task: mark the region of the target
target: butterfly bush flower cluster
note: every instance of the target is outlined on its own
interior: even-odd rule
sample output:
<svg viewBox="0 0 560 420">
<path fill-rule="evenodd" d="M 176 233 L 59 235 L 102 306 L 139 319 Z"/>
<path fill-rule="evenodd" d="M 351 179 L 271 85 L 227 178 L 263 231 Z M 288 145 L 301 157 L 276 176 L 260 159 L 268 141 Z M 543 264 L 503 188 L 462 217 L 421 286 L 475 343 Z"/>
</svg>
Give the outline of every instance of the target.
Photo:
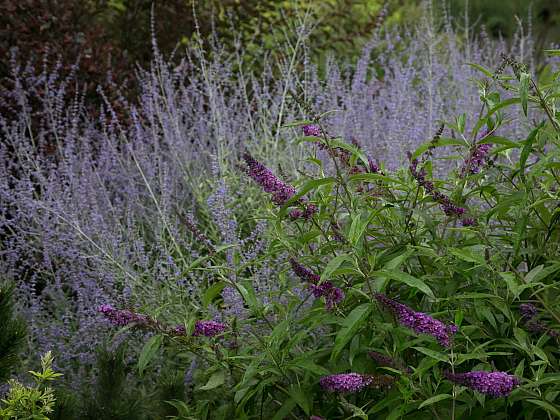
<svg viewBox="0 0 560 420">
<path fill-rule="evenodd" d="M 194 329 L 193 336 L 199 336 L 203 335 L 207 337 L 212 337 L 222 333 L 227 329 L 226 325 L 222 323 L 214 321 L 196 321 Z"/>
<path fill-rule="evenodd" d="M 194 329 L 192 336 L 200 336 L 213 337 L 222 333 L 227 329 L 227 325 L 215 321 L 199 320 L 195 322 Z M 171 335 L 182 336 L 186 335 L 186 328 L 182 325 L 178 325 L 171 330 Z"/>
<path fill-rule="evenodd" d="M 463 166 L 461 170 L 461 176 L 464 176 L 468 174 L 475 174 L 480 172 L 480 168 L 488 161 L 488 155 L 492 147 L 492 144 L 476 144 L 473 148 L 468 158 L 464 162 Z"/>
<path fill-rule="evenodd" d="M 457 384 L 462 385 L 486 395 L 496 398 L 508 396 L 520 383 L 519 379 L 515 376 L 502 372 L 472 371 L 473 372 L 460 373 L 454 374 L 450 372 L 446 372 L 445 375 L 449 380 Z"/>
<path fill-rule="evenodd" d="M 462 217 L 466 212 L 465 208 L 455 205 L 448 196 L 436 190 L 434 184 L 426 179 L 426 171 L 423 169 L 418 170 L 419 159 L 412 159 L 409 168 L 412 175 L 421 186 L 431 195 L 434 200 L 439 203 L 444 213 L 448 216 L 453 216 Z"/>
<path fill-rule="evenodd" d="M 303 132 L 305 136 L 312 137 L 320 137 L 322 134 L 321 128 L 318 125 L 314 124 L 309 124 L 311 125 L 307 125 L 303 126 Z"/>
<path fill-rule="evenodd" d="M 98 312 L 102 314 L 110 323 L 116 326 L 125 326 L 131 324 L 135 324 L 141 326 L 148 325 L 150 320 L 147 316 L 143 315 L 127 310 L 119 310 L 114 308 L 110 305 L 105 304 L 98 307 Z"/>
<path fill-rule="evenodd" d="M 118 310 L 109 305 L 105 304 L 99 307 L 98 310 L 110 323 L 116 326 L 124 326 L 133 324 L 142 327 L 152 327 L 168 333 L 175 336 L 182 336 L 186 334 L 186 329 L 183 324 L 170 328 L 165 328 L 156 321 L 148 316 L 140 314 L 127 310 Z M 220 334 L 226 330 L 227 326 L 221 322 L 212 321 L 196 320 L 194 328 L 193 336 L 202 336 L 211 337 Z"/>
<path fill-rule="evenodd" d="M 339 147 L 332 147 L 321 142 L 318 141 L 314 143 L 319 147 L 320 150 L 326 150 L 331 157 L 340 159 L 341 162 L 347 165 L 349 164 L 350 157 L 351 155 L 349 151 Z M 305 136 L 312 137 L 327 137 L 327 135 L 317 124 L 312 124 L 303 126 L 303 132 Z"/>
<path fill-rule="evenodd" d="M 338 374 L 326 376 L 320 379 L 320 384 L 322 388 L 331 392 L 347 393 L 351 393 L 359 391 L 368 386 L 372 383 L 372 379 L 370 376 L 356 373 L 349 373 L 347 374 Z"/>
<path fill-rule="evenodd" d="M 542 322 L 536 319 L 537 315 L 537 308 L 533 304 L 527 303 L 529 304 L 521 304 L 519 308 L 519 312 L 521 316 L 521 320 L 525 323 L 525 328 L 530 332 L 536 334 L 542 334 L 544 333 L 551 337 L 556 338 L 560 337 L 560 333 L 557 331 L 552 329 L 547 326 Z"/>
<path fill-rule="evenodd" d="M 295 195 L 297 191 L 294 187 L 282 181 L 278 178 L 265 166 L 252 157 L 249 153 L 244 153 L 243 158 L 247 165 L 247 173 L 256 183 L 262 187 L 265 192 L 272 194 L 272 201 L 279 206 L 283 205 Z M 296 209 L 289 213 L 292 218 L 301 218 L 299 217 L 310 218 L 317 211 L 316 206 L 312 204 L 305 204 L 301 198 L 297 203 L 303 204 L 305 209 L 303 211 Z"/>
<path fill-rule="evenodd" d="M 400 324 L 409 328 L 418 334 L 427 334 L 433 336 L 443 347 L 450 347 L 451 343 L 451 338 L 458 330 L 454 324 L 447 325 L 440 321 L 431 317 L 424 313 L 415 311 L 403 304 L 397 302 L 378 292 L 375 296 L 378 302 L 390 310 L 395 316 Z"/>
<path fill-rule="evenodd" d="M 394 377 L 387 375 L 370 375 L 355 373 L 349 373 L 345 374 L 337 374 L 325 376 L 320 379 L 320 384 L 322 388 L 330 392 L 343 393 L 355 393 L 367 387 L 379 388 L 386 387 L 390 387 L 395 381 Z"/>
<path fill-rule="evenodd" d="M 310 270 L 302 265 L 293 258 L 289 259 L 294 273 L 303 280 L 309 283 L 313 294 L 317 298 L 324 297 L 325 299 L 327 309 L 331 309 L 338 304 L 344 299 L 344 292 L 339 288 L 335 286 L 329 281 L 320 282 L 320 276 L 314 273 Z"/>
<path fill-rule="evenodd" d="M 522 320 L 526 322 L 529 321 L 534 318 L 537 314 L 537 309 L 533 304 L 527 303 L 529 304 L 521 304 L 519 308 L 519 311 L 521 315 Z"/>
</svg>

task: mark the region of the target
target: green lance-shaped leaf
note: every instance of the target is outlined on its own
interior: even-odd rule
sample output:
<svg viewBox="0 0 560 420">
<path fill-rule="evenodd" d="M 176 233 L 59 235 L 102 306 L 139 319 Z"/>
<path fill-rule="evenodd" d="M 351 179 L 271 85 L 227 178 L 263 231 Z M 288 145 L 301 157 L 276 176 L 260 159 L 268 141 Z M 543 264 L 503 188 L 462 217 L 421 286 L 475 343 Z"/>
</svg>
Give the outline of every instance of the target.
<svg viewBox="0 0 560 420">
<path fill-rule="evenodd" d="M 158 351 L 163 341 L 163 336 L 159 335 L 155 335 L 150 338 L 145 344 L 139 356 L 138 363 L 138 369 L 141 376 L 145 369 L 154 357 Z"/>
<path fill-rule="evenodd" d="M 335 339 L 334 347 L 331 356 L 331 360 L 336 360 L 346 345 L 353 337 L 356 333 L 367 321 L 373 307 L 371 303 L 365 303 L 358 306 L 343 320 L 342 326 Z"/>
<path fill-rule="evenodd" d="M 528 114 L 528 109 L 527 109 L 529 85 L 530 75 L 524 72 L 520 74 L 519 94 L 523 111 L 526 117 Z"/>
</svg>

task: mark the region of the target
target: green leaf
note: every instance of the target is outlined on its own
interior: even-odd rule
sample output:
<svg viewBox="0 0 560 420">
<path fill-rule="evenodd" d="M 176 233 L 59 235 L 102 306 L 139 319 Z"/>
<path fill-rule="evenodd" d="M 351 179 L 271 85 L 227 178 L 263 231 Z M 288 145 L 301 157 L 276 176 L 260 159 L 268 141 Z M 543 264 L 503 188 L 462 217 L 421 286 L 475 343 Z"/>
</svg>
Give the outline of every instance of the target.
<svg viewBox="0 0 560 420">
<path fill-rule="evenodd" d="M 337 270 L 344 261 L 352 261 L 350 256 L 346 254 L 342 254 L 335 257 L 331 260 L 329 262 L 321 275 L 321 282 L 330 279 L 334 271 Z"/>
<path fill-rule="evenodd" d="M 531 403 L 539 406 L 548 412 L 559 418 L 560 418 L 560 410 L 550 403 L 546 401 L 533 399 L 528 399 L 527 401 Z"/>
<path fill-rule="evenodd" d="M 145 369 L 154 357 L 158 351 L 163 341 L 163 335 L 154 335 L 147 341 L 143 347 L 139 356 L 138 363 L 138 369 L 141 376 Z"/>
<path fill-rule="evenodd" d="M 449 138 L 440 138 L 436 141 L 430 140 L 430 141 L 423 143 L 420 147 L 416 149 L 412 155 L 413 159 L 417 158 L 427 151 L 431 147 L 442 147 L 455 145 L 456 146 L 461 146 L 465 147 L 469 145 L 465 141 L 457 139 Z"/>
<path fill-rule="evenodd" d="M 540 130 L 544 125 L 544 122 L 532 130 L 527 138 L 524 143 L 524 146 L 521 152 L 519 160 L 520 172 L 522 179 L 526 178 L 525 177 L 524 172 L 527 160 L 532 150 L 532 147 L 537 135 Z"/>
<path fill-rule="evenodd" d="M 449 252 L 453 255 L 462 260 L 479 264 L 480 265 L 487 265 L 483 254 L 476 254 L 468 248 L 448 248 Z"/>
<path fill-rule="evenodd" d="M 282 125 L 281 128 L 288 128 L 295 127 L 312 124 L 313 122 L 310 120 L 296 120 Z"/>
<path fill-rule="evenodd" d="M 414 349 L 424 354 L 433 359 L 444 362 L 448 362 L 448 355 L 423 347 L 411 347 Z"/>
<path fill-rule="evenodd" d="M 494 75 L 493 74 L 491 71 L 480 65 L 475 63 L 465 63 L 468 65 L 479 71 L 485 75 L 490 78 L 493 78 Z"/>
<path fill-rule="evenodd" d="M 401 271 L 393 270 L 382 270 L 375 273 L 389 278 L 390 279 L 404 283 L 411 287 L 415 288 L 421 291 L 432 298 L 436 298 L 435 297 L 431 289 L 421 280 L 407 273 Z"/>
<path fill-rule="evenodd" d="M 371 221 L 377 213 L 375 212 L 368 212 L 366 211 L 361 214 L 358 214 L 354 216 L 349 232 L 348 239 L 351 244 L 355 246 L 358 243 L 367 227 Z"/>
<path fill-rule="evenodd" d="M 527 101 L 528 103 L 528 95 L 530 75 L 528 73 L 522 72 L 520 76 L 519 90 L 519 94 L 523 111 L 526 117 L 527 115 L 528 117 Z"/>
<path fill-rule="evenodd" d="M 356 333 L 366 322 L 373 308 L 372 303 L 365 303 L 354 308 L 342 323 L 342 327 L 337 334 L 331 356 L 331 360 L 336 360 L 348 342 L 353 338 Z"/>
<path fill-rule="evenodd" d="M 213 373 L 205 385 L 200 387 L 199 390 L 201 390 L 205 391 L 214 389 L 224 384 L 225 380 L 225 375 L 224 371 L 220 370 Z"/>
<path fill-rule="evenodd" d="M 225 282 L 218 282 L 213 284 L 204 292 L 204 294 L 202 300 L 203 306 L 206 307 L 221 293 L 225 286 Z"/>
<path fill-rule="evenodd" d="M 282 206 L 279 214 L 282 218 L 284 216 L 290 206 L 295 204 L 298 200 L 310 191 L 315 189 L 323 185 L 331 184 L 336 182 L 336 178 L 330 177 L 328 178 L 324 178 L 311 180 L 305 183 L 303 187 Z"/>
<path fill-rule="evenodd" d="M 383 175 L 375 173 L 361 173 L 363 174 L 358 174 L 350 176 L 349 179 L 351 181 L 357 181 L 372 182 L 384 181 L 388 183 L 395 183 L 400 184 L 406 186 L 407 184 L 401 180 Z"/>
<path fill-rule="evenodd" d="M 272 419 L 273 420 L 285 420 L 283 419 L 290 417 L 288 416 L 296 406 L 297 405 L 296 401 L 292 398 L 288 398 L 282 405 L 278 410 Z"/>
<path fill-rule="evenodd" d="M 440 394 L 435 396 L 434 396 L 426 400 L 421 404 L 419 405 L 418 409 L 422 409 L 423 407 L 431 405 L 440 401 L 448 399 L 452 397 L 450 394 Z"/>
<path fill-rule="evenodd" d="M 310 413 L 312 404 L 311 395 L 312 395 L 309 391 L 304 389 L 300 386 L 294 385 L 290 388 L 289 393 L 290 395 L 303 410 L 307 415 L 311 414 Z"/>
</svg>

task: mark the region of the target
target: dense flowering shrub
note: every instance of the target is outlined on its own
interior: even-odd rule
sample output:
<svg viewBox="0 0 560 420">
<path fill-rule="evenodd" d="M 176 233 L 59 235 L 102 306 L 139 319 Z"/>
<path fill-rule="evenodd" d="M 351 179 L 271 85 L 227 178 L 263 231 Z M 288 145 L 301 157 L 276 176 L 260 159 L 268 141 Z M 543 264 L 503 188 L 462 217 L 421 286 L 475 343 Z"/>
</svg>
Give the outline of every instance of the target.
<svg viewBox="0 0 560 420">
<path fill-rule="evenodd" d="M 510 56 L 503 56 L 504 67 L 498 75 L 480 67 L 487 89 L 480 112 L 469 133 L 462 122 L 446 122 L 429 141 L 409 153 L 409 162 L 396 171 L 376 164 L 360 146 L 330 135 L 319 117 L 296 123 L 302 126 L 303 141 L 309 141 L 310 167 L 292 184 L 287 184 L 249 154 L 244 154 L 246 182 L 255 181 L 274 205 L 254 211 L 256 216 L 270 220 L 268 248 L 240 265 L 219 265 L 221 249 L 213 244 L 205 257 L 215 262 L 204 269 L 218 279 L 206 289 L 207 313 L 212 305 L 237 306 L 218 321 L 200 321 L 194 313 L 187 314 L 185 325 L 171 330 L 127 311 L 114 315 L 111 308 L 101 310 L 116 324 L 132 323 L 155 333 L 139 356 L 139 365 L 154 357 L 154 342 L 174 352 L 188 351 L 203 362 L 207 372 L 197 392 L 205 393 L 221 387 L 224 393 L 212 396 L 211 408 L 243 418 L 259 415 L 304 418 L 460 418 L 467 416 L 499 415 L 508 418 L 555 416 L 559 410 L 554 400 L 559 388 L 558 371 L 558 276 L 560 269 L 556 255 L 560 234 L 554 214 L 558 205 L 557 148 L 560 126 L 551 108 L 556 96 L 547 96 L 522 65 Z M 284 270 L 276 274 L 277 290 L 266 300 L 259 299 L 255 284 L 245 279 L 244 270 L 255 270 L 268 253 L 278 256 Z M 505 130 L 502 108 L 520 103 L 520 119 L 531 113 L 541 119 L 524 140 L 511 140 L 496 134 Z M 437 179 L 431 162 L 451 147 L 458 164 L 443 181 Z M 313 205 L 314 211 L 306 217 L 292 218 L 291 211 Z M 187 413 L 199 408 L 187 402 L 173 402 Z M 509 92 L 504 98 L 489 86 Z M 207 335 L 207 342 L 192 338 Z"/>
</svg>

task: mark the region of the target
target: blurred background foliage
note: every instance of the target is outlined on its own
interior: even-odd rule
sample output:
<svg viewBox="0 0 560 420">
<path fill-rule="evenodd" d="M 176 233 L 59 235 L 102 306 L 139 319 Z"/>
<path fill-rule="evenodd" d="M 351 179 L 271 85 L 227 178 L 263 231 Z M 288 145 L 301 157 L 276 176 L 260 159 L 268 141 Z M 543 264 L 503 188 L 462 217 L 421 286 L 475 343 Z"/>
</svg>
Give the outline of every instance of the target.
<svg viewBox="0 0 560 420">
<path fill-rule="evenodd" d="M 490 36 L 512 38 L 522 22 L 525 31 L 532 30 L 539 50 L 550 43 L 560 40 L 560 0 L 433 0 L 429 2 L 418 0 L 143 0 L 1 0 L 0 5 L 0 77 L 9 74 L 10 49 L 17 47 L 20 61 L 33 57 L 41 57 L 46 50 L 60 58 L 62 66 L 70 70 L 79 56 L 82 80 L 89 83 L 91 91 L 99 84 L 107 83 L 107 71 L 111 69 L 111 82 L 122 84 L 131 77 L 136 65 L 148 66 L 153 55 L 151 46 L 152 26 L 157 38 L 158 47 L 165 55 L 194 43 L 217 41 L 227 53 L 243 47 L 243 63 L 251 71 L 259 72 L 266 56 L 285 54 L 287 42 L 294 42 L 294 36 L 304 20 L 312 29 L 306 42 L 309 59 L 320 63 L 327 56 L 333 54 L 339 60 L 353 60 L 380 25 L 386 28 L 398 24 L 405 28 L 415 25 L 426 15 L 427 5 L 432 5 L 430 13 L 436 17 L 449 17 L 459 28 L 467 22 L 468 33 L 474 34 L 484 27 Z M 152 10 L 156 19 L 151 23 Z"/>
</svg>

